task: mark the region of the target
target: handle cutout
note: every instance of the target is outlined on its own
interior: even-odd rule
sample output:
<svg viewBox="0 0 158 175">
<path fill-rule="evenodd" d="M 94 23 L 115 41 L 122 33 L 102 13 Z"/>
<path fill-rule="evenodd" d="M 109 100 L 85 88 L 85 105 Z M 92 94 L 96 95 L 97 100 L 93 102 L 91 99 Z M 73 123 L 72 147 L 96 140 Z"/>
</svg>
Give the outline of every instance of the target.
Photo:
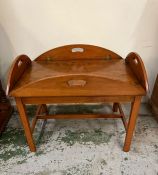
<svg viewBox="0 0 158 175">
<path fill-rule="evenodd" d="M 135 57 L 134 59 L 134 63 L 137 65 L 138 65 L 138 61 Z"/>
<path fill-rule="evenodd" d="M 80 53 L 84 52 L 84 49 L 83 48 L 73 48 L 70 50 L 74 53 L 75 52 L 82 52 Z"/>
<path fill-rule="evenodd" d="M 67 82 L 70 87 L 77 86 L 82 86 L 82 87 L 86 85 L 86 81 L 84 80 L 70 80 Z"/>
<path fill-rule="evenodd" d="M 17 65 L 18 65 L 19 68 L 22 64 L 22 62 L 23 61 L 19 60 Z"/>
</svg>

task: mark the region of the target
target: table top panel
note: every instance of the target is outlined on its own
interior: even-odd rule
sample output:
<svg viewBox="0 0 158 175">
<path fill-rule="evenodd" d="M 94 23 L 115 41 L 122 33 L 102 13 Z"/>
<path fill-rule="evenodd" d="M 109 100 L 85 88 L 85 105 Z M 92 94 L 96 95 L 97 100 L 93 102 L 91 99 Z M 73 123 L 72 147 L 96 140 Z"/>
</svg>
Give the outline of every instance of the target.
<svg viewBox="0 0 158 175">
<path fill-rule="evenodd" d="M 66 61 L 68 60 L 52 61 L 32 61 L 32 63 L 23 74 L 11 93 L 14 95 L 21 94 L 25 94 L 25 96 L 32 95 L 34 94 L 31 91 L 36 87 L 36 93 L 33 95 L 37 96 L 42 92 L 47 96 L 51 95 L 58 96 L 62 93 L 64 97 L 64 95 L 68 96 L 81 95 L 85 96 L 86 94 L 91 96 L 95 94 L 97 95 L 127 95 L 142 94 L 146 93 L 135 76 L 128 65 L 126 64 L 124 59 L 114 60 L 91 60 L 85 59 L 87 60 L 72 60 Z M 80 79 L 84 79 L 86 76 L 87 85 L 83 88 L 78 86 L 72 89 L 63 84 L 64 81 L 68 81 L 75 78 Z"/>
</svg>

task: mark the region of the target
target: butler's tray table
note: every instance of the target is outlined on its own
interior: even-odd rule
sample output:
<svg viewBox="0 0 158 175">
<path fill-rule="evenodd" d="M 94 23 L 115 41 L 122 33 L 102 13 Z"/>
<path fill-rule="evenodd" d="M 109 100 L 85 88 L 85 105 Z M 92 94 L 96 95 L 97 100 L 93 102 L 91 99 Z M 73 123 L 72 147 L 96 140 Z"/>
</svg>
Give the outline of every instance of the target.
<svg viewBox="0 0 158 175">
<path fill-rule="evenodd" d="M 37 151 L 34 143 L 32 134 L 38 119 L 42 119 L 46 120 L 52 118 L 58 119 L 79 118 L 118 118 L 122 119 L 126 131 L 126 135 L 123 150 L 127 152 L 129 151 L 138 112 L 142 96 L 146 94 L 148 87 L 146 72 L 142 61 L 138 54 L 131 52 L 124 60 L 122 57 L 111 51 L 97 46 L 80 44 L 73 45 L 69 45 L 56 48 L 46 52 L 38 57 L 33 62 L 27 55 L 19 55 L 14 61 L 10 69 L 7 88 L 7 93 L 11 96 L 15 98 L 17 106 L 24 129 L 28 144 L 31 151 Z M 111 114 L 76 114 L 50 115 L 46 104 L 60 104 L 62 103 L 66 104 L 85 103 L 113 103 L 113 110 Z M 38 107 L 36 114 L 31 126 L 30 126 L 26 112 L 25 105 L 27 104 L 36 104 Z M 121 102 L 131 102 L 131 112 L 128 120 L 127 121 L 121 107 Z"/>
</svg>

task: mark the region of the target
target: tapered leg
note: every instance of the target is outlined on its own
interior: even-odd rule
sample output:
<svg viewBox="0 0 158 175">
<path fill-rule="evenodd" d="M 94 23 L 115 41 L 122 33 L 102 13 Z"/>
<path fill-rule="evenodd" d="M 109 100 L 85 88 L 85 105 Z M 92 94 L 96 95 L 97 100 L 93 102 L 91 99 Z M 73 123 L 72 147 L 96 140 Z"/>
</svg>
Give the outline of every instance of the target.
<svg viewBox="0 0 158 175">
<path fill-rule="evenodd" d="M 29 123 L 26 113 L 25 107 L 23 103 L 22 102 L 21 98 L 17 98 L 15 99 L 16 101 L 17 107 L 20 115 L 21 121 L 23 125 L 25 133 L 27 140 L 30 150 L 30 151 L 35 152 L 36 150 L 36 149 L 33 139 Z"/>
<path fill-rule="evenodd" d="M 32 122 L 31 130 L 32 134 L 35 128 L 35 124 L 36 125 L 38 119 L 38 115 L 41 114 L 46 113 L 44 114 L 48 115 L 48 111 L 47 106 L 46 104 L 42 104 L 37 106 L 39 107 L 37 108 L 35 116 Z M 44 123 L 46 124 L 47 120 L 48 119 L 44 119 Z"/>
<path fill-rule="evenodd" d="M 138 114 L 141 101 L 141 96 L 136 96 L 134 101 L 131 107 L 130 117 L 129 120 L 127 130 L 126 137 L 125 139 L 123 151 L 128 152 L 130 149 L 131 142 L 132 140 L 133 134 L 135 127 L 137 116 Z"/>
<path fill-rule="evenodd" d="M 48 109 L 46 104 L 42 104 L 43 106 L 43 111 L 44 109 L 43 113 L 44 111 L 48 116 Z"/>
</svg>

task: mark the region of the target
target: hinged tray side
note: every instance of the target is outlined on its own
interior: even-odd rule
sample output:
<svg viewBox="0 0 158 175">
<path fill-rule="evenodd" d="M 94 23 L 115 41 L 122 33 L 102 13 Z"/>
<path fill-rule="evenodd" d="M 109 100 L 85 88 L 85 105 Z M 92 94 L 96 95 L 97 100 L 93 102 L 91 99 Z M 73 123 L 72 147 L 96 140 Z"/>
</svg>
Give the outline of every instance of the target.
<svg viewBox="0 0 158 175">
<path fill-rule="evenodd" d="M 9 72 L 8 77 L 7 86 L 6 93 L 8 96 L 11 90 L 12 90 L 14 86 L 18 81 L 23 74 L 27 68 L 27 67 L 31 65 L 31 61 L 29 57 L 26 55 L 21 55 L 17 57 L 16 58 L 12 64 Z"/>
<path fill-rule="evenodd" d="M 147 93 L 148 89 L 148 83 L 147 74 L 145 68 L 145 67 L 141 58 L 137 53 L 133 52 L 132 52 L 128 54 L 125 60 L 125 61 L 129 66 L 142 86 L 145 90 Z"/>
<path fill-rule="evenodd" d="M 36 97 L 45 96 L 45 97 L 52 96 L 50 97 L 59 96 L 108 96 L 135 95 L 143 95 L 145 94 L 145 90 L 143 88 L 140 84 L 135 84 L 135 82 L 133 81 L 125 81 L 113 79 L 105 77 L 101 77 L 96 75 L 81 75 L 77 74 L 79 75 L 66 75 L 54 77 L 48 77 L 41 79 L 37 80 L 23 86 L 20 86 L 13 89 L 10 94 L 15 97 L 32 97 L 32 96 Z"/>
<path fill-rule="evenodd" d="M 112 51 L 109 50 L 101 47 L 91 45 L 81 44 L 74 44 L 72 45 L 67 45 L 55 48 L 44 53 L 35 59 L 35 61 L 47 61 L 64 60 L 87 59 L 107 59 L 105 60 L 114 59 L 122 59 L 122 57 Z"/>
</svg>

